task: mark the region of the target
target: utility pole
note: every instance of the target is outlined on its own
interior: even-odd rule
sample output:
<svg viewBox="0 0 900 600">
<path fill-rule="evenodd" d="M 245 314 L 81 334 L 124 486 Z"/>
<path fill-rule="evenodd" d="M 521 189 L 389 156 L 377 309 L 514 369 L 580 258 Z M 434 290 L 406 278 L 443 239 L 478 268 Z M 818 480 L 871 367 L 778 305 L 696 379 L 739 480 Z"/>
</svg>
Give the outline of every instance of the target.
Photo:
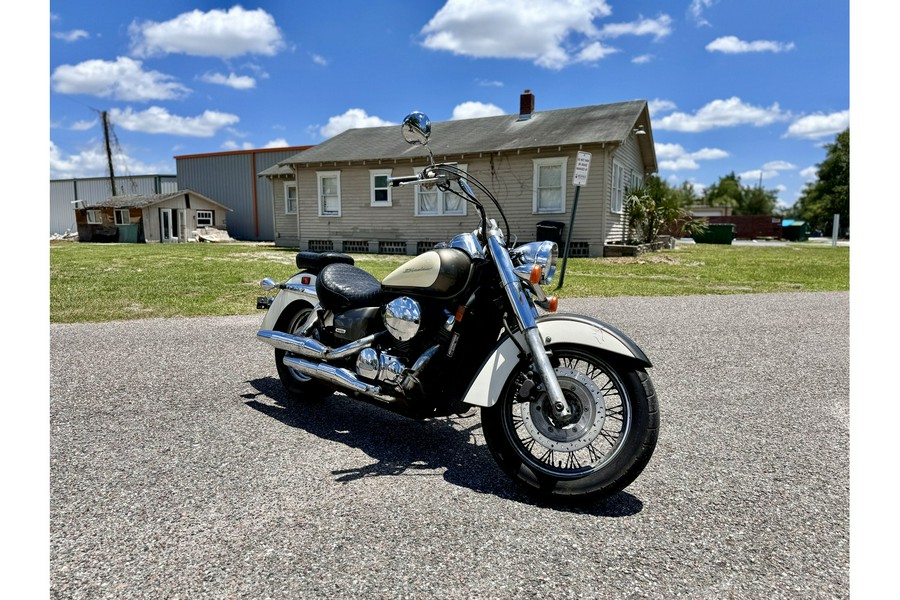
<svg viewBox="0 0 900 600">
<path fill-rule="evenodd" d="M 108 111 L 102 111 L 101 115 L 102 117 L 103 129 L 108 166 L 111 189 L 111 196 L 117 196 L 115 181 L 110 140 L 110 135 L 109 131 L 110 127 L 108 115 Z"/>
</svg>

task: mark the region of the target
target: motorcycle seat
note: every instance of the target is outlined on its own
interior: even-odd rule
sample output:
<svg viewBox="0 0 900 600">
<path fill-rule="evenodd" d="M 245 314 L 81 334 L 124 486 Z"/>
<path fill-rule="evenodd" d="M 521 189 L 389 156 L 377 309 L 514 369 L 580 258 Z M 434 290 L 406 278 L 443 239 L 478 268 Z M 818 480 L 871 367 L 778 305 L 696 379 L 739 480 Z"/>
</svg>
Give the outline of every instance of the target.
<svg viewBox="0 0 900 600">
<path fill-rule="evenodd" d="M 325 310 L 338 311 L 363 307 L 381 305 L 382 291 L 381 283 L 373 276 L 367 272 L 352 265 L 341 263 L 327 264 L 320 272 L 315 285 L 320 304 Z"/>
<path fill-rule="evenodd" d="M 317 272 L 329 264 L 338 263 L 353 265 L 354 261 L 353 257 L 349 255 L 337 252 L 321 252 L 301 251 L 296 256 L 296 264 L 299 269 Z"/>
</svg>

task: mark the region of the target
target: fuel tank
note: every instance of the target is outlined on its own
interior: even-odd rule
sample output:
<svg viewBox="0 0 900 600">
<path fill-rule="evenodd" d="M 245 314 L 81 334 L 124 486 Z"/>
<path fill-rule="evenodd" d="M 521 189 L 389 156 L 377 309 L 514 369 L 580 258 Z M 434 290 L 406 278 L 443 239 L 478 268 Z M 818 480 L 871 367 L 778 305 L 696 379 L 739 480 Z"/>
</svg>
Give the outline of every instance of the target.
<svg viewBox="0 0 900 600">
<path fill-rule="evenodd" d="M 382 286 L 385 291 L 415 296 L 443 299 L 453 298 L 465 290 L 472 275 L 472 259 L 463 251 L 456 248 L 442 248 L 426 252 L 412 259 L 389 274 L 382 282 Z"/>
</svg>

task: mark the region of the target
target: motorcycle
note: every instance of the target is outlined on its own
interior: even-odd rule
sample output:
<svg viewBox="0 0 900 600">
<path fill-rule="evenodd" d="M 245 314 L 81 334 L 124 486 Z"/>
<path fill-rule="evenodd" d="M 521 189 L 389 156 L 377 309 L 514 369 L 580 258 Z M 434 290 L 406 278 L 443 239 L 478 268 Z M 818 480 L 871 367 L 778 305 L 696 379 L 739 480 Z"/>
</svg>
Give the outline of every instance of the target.
<svg viewBox="0 0 900 600">
<path fill-rule="evenodd" d="M 256 337 L 274 347 L 277 372 L 287 395 L 299 400 L 324 398 L 338 391 L 416 419 L 458 415 L 480 407 L 482 430 L 490 451 L 500 468 L 529 493 L 551 499 L 598 499 L 612 495 L 632 483 L 649 462 L 657 441 L 659 420 L 657 395 L 646 369 L 653 366 L 642 350 L 619 329 L 590 317 L 556 312 L 558 300 L 542 291 L 554 278 L 559 247 L 552 241 L 531 242 L 509 249 L 502 229 L 487 213 L 475 190 L 491 201 L 509 232 L 501 204 L 481 182 L 453 164 L 437 164 L 427 144 L 432 126 L 427 116 L 416 111 L 405 118 L 400 128 L 407 143 L 425 146 L 431 162 L 420 174 L 390 178 L 391 186 L 417 185 L 454 194 L 476 207 L 481 225 L 408 261 L 380 281 L 355 265 L 352 256 L 336 252 L 299 252 L 295 261 L 300 272 L 281 284 L 267 278 L 261 284 L 271 295 L 258 298 L 257 306 L 267 311 Z"/>
</svg>

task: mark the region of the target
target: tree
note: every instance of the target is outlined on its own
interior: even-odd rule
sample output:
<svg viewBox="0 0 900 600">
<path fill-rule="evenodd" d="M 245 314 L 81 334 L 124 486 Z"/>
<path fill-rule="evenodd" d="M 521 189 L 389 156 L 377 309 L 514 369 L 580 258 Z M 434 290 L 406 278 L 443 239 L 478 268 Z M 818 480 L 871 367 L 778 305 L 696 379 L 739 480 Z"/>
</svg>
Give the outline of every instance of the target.
<svg viewBox="0 0 900 600">
<path fill-rule="evenodd" d="M 840 214 L 841 234 L 849 230 L 850 218 L 850 134 L 848 128 L 837 135 L 834 142 L 826 146 L 826 159 L 817 165 L 816 181 L 807 184 L 791 212 L 793 217 L 806 220 L 814 230 L 832 231 L 833 215 Z"/>
<path fill-rule="evenodd" d="M 731 206 L 733 215 L 770 215 L 774 213 L 777 201 L 777 191 L 764 189 L 760 186 L 742 186 L 740 178 L 732 171 L 731 173 L 720 178 L 718 182 L 708 187 L 704 193 L 704 202 L 709 206 Z"/>
<path fill-rule="evenodd" d="M 634 232 L 640 242 L 651 243 L 662 233 L 677 237 L 690 236 L 704 229 L 706 225 L 706 219 L 694 220 L 685 207 L 691 203 L 692 195 L 685 195 L 688 188 L 693 194 L 693 187 L 689 184 L 678 189 L 673 189 L 663 180 L 655 176 L 649 176 L 645 181 L 644 186 L 627 191 L 625 203 L 629 233 Z"/>
</svg>

